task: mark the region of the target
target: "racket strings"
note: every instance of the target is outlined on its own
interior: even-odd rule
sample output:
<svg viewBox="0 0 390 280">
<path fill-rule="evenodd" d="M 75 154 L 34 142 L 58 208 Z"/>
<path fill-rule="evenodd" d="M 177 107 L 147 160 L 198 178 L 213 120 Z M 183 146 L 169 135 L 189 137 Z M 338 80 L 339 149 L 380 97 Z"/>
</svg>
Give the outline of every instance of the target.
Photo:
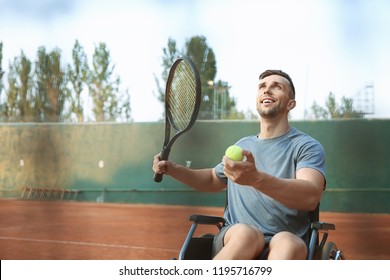
<svg viewBox="0 0 390 280">
<path fill-rule="evenodd" d="M 167 93 L 170 115 L 171 122 L 173 127 L 177 130 L 184 130 L 188 126 L 191 121 L 193 113 L 195 109 L 196 103 L 196 83 L 194 75 L 190 66 L 184 61 L 177 66 L 176 70 L 170 85 L 170 89 Z"/>
</svg>

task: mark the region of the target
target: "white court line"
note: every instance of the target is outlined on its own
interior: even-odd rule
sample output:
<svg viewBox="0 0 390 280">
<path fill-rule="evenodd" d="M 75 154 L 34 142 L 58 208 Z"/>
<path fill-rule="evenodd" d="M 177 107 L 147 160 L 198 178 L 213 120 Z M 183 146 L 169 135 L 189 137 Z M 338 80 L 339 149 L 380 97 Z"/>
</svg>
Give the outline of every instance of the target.
<svg viewBox="0 0 390 280">
<path fill-rule="evenodd" d="M 74 241 L 68 241 L 52 240 L 32 239 L 28 238 L 6 237 L 0 236 L 0 239 L 5 240 L 25 241 L 32 242 L 48 243 L 67 244 L 73 245 L 92 246 L 106 247 L 117 248 L 124 248 L 128 249 L 145 250 L 163 251 L 172 252 L 178 252 L 178 250 L 170 249 L 158 248 L 144 247 L 140 246 L 122 245 L 109 244 L 99 243 L 86 242 Z"/>
<path fill-rule="evenodd" d="M 26 230 L 26 229 L 39 227 L 40 228 L 45 227 L 60 226 L 64 225 L 61 223 L 55 223 L 53 224 L 39 224 L 21 225 L 8 227 L 4 227 L 0 228 L 0 232 L 10 230 L 16 230 L 21 229 Z"/>
</svg>

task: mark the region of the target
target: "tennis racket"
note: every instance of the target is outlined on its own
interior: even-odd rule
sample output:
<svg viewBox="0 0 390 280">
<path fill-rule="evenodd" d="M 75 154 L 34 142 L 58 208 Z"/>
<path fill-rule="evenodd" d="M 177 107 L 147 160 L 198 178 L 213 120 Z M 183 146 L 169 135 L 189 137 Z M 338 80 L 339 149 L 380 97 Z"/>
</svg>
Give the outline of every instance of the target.
<svg viewBox="0 0 390 280">
<path fill-rule="evenodd" d="M 201 100 L 201 83 L 199 74 L 194 64 L 190 58 L 186 57 L 181 57 L 174 62 L 170 70 L 166 86 L 165 95 L 165 136 L 162 151 L 160 155 L 160 160 L 167 160 L 172 146 L 176 139 L 191 128 L 195 122 L 199 111 Z M 162 182 L 163 174 L 155 173 L 154 178 L 154 182 Z M 176 131 L 171 138 L 171 127 Z"/>
</svg>

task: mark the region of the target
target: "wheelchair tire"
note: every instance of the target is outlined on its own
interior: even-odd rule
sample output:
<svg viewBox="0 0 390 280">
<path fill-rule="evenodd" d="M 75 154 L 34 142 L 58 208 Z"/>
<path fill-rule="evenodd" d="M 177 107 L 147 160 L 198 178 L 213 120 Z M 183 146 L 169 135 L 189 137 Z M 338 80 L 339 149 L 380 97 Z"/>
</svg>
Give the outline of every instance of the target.
<svg viewBox="0 0 390 280">
<path fill-rule="evenodd" d="M 325 243 L 325 244 L 322 250 L 321 255 L 321 260 L 336 260 L 338 253 L 338 249 L 335 243 L 330 241 L 330 242 Z"/>
</svg>

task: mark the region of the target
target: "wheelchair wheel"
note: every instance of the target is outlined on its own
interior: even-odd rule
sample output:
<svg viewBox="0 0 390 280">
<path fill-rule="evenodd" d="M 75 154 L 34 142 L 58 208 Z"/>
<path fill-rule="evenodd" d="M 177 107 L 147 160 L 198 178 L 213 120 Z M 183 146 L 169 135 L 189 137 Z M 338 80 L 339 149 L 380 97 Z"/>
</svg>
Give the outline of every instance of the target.
<svg viewBox="0 0 390 280">
<path fill-rule="evenodd" d="M 321 253 L 321 260 L 335 260 L 339 259 L 340 255 L 340 252 L 337 247 L 335 243 L 330 241 L 331 242 L 327 242 L 324 246 Z"/>
</svg>

